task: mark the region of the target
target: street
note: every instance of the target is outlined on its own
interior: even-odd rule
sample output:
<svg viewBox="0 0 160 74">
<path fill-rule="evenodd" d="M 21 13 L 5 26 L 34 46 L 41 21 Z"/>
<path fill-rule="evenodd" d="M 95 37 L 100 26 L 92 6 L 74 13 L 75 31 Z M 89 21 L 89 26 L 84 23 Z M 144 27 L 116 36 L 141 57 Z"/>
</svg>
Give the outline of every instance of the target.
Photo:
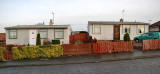
<svg viewBox="0 0 160 74">
<path fill-rule="evenodd" d="M 38 66 L 22 67 L 17 67 L 5 68 L 1 68 L 0 70 L 0 74 L 159 74 L 160 72 L 160 58 L 153 58 L 149 59 L 139 59 L 135 60 L 119 61 L 102 62 L 98 63 L 92 63 L 76 64 L 59 65 L 42 66 Z"/>
</svg>

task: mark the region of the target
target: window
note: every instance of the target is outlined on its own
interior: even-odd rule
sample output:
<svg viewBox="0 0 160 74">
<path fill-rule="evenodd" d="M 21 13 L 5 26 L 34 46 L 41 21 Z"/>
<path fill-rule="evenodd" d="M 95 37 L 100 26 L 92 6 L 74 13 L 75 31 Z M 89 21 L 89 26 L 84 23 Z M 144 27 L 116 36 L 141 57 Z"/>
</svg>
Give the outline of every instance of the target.
<svg viewBox="0 0 160 74">
<path fill-rule="evenodd" d="M 130 33 L 130 25 L 123 25 L 123 33 Z"/>
<path fill-rule="evenodd" d="M 145 33 L 144 32 L 144 25 L 138 25 L 137 32 L 139 34 Z"/>
<path fill-rule="evenodd" d="M 40 29 L 39 31 L 38 29 L 38 33 L 40 33 L 40 37 L 44 39 L 47 38 L 48 38 L 48 30 L 44 29 Z"/>
<path fill-rule="evenodd" d="M 100 34 L 101 32 L 101 25 L 93 25 L 93 26 L 92 30 L 93 34 Z"/>
<path fill-rule="evenodd" d="M 55 29 L 54 35 L 55 33 L 55 39 L 64 39 L 64 29 Z"/>
<path fill-rule="evenodd" d="M 17 30 L 9 30 L 9 39 L 17 39 Z"/>
<path fill-rule="evenodd" d="M 156 34 L 151 32 L 150 31 L 149 36 L 154 36 Z"/>
</svg>

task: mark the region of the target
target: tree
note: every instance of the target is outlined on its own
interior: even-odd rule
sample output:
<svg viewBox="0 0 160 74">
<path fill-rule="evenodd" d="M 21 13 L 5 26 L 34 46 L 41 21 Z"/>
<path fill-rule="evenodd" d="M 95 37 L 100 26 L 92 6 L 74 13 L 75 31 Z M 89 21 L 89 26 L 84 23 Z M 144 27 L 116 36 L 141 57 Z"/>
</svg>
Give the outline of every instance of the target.
<svg viewBox="0 0 160 74">
<path fill-rule="evenodd" d="M 124 41 L 130 41 L 130 37 L 128 33 L 125 33 L 124 37 Z"/>
<path fill-rule="evenodd" d="M 40 33 L 37 34 L 36 45 L 41 45 Z"/>
</svg>

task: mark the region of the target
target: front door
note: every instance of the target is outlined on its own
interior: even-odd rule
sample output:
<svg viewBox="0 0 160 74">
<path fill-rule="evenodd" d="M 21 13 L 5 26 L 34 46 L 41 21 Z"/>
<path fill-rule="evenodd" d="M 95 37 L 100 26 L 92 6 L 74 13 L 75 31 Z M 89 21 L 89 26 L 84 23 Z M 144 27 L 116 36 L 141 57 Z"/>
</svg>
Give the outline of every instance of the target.
<svg viewBox="0 0 160 74">
<path fill-rule="evenodd" d="M 114 40 L 120 40 L 120 25 L 114 25 Z"/>
</svg>

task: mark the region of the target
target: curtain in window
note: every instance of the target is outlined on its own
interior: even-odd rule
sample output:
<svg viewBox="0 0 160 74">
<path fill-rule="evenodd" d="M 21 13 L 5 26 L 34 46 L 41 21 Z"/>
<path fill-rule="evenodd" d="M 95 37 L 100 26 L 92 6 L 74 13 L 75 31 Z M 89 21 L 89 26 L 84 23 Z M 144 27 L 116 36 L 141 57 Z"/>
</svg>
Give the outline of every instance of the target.
<svg viewBox="0 0 160 74">
<path fill-rule="evenodd" d="M 93 34 L 100 34 L 101 32 L 101 25 L 93 25 Z"/>
<path fill-rule="evenodd" d="M 130 33 L 130 25 L 123 25 L 123 33 Z"/>
<path fill-rule="evenodd" d="M 144 33 L 144 25 L 138 25 L 138 30 L 137 28 L 138 31 L 137 32 L 141 34 L 142 33 Z"/>
<path fill-rule="evenodd" d="M 64 39 L 64 30 L 62 29 L 55 29 L 55 38 L 58 39 Z"/>
<path fill-rule="evenodd" d="M 17 37 L 17 31 L 15 30 L 9 30 L 9 38 L 14 39 L 18 38 Z"/>
<path fill-rule="evenodd" d="M 44 29 L 40 29 L 39 31 L 41 39 L 42 38 L 48 38 L 48 30 Z"/>
</svg>

